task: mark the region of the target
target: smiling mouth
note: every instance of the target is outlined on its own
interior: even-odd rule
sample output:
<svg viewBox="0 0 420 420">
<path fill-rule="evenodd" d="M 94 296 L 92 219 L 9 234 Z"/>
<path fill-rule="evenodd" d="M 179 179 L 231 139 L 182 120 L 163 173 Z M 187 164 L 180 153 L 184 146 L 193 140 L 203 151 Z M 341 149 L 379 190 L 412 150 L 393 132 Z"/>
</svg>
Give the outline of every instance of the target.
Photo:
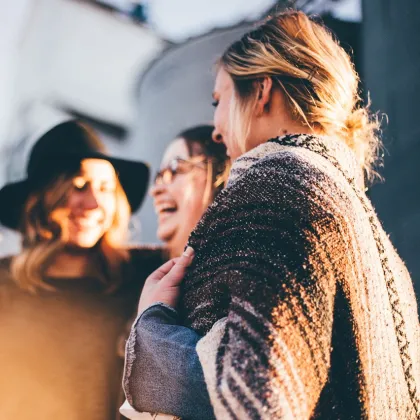
<svg viewBox="0 0 420 420">
<path fill-rule="evenodd" d="M 74 218 L 73 223 L 76 227 L 76 228 L 84 230 L 85 229 L 90 229 L 95 228 L 100 224 L 98 221 L 84 220 L 79 220 L 75 219 Z"/>
<path fill-rule="evenodd" d="M 178 209 L 176 205 L 172 204 L 162 204 L 164 205 L 157 206 L 157 212 L 159 217 L 164 216 L 168 216 L 175 213 Z"/>
</svg>

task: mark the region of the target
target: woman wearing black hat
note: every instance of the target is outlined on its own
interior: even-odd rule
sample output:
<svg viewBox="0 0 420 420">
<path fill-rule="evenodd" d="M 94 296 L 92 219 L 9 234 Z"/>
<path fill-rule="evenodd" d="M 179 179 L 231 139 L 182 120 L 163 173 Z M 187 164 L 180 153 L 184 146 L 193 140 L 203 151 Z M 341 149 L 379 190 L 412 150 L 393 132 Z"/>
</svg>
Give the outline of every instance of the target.
<svg viewBox="0 0 420 420">
<path fill-rule="evenodd" d="M 142 283 L 149 273 L 162 263 L 161 251 L 151 249 L 127 249 L 124 245 L 130 214 L 139 208 L 147 189 L 149 173 L 148 167 L 142 163 L 113 158 L 107 155 L 99 139 L 89 128 L 74 121 L 67 121 L 54 127 L 37 141 L 31 152 L 25 180 L 4 186 L 0 191 L 0 223 L 22 233 L 22 250 L 20 254 L 0 261 L 0 295 L 1 309 L 0 334 L 2 341 L 0 348 L 1 371 L 0 380 L 0 419 L 91 419 L 103 420 L 115 418 L 120 396 L 122 364 L 121 351 L 127 324 L 134 313 Z"/>
</svg>

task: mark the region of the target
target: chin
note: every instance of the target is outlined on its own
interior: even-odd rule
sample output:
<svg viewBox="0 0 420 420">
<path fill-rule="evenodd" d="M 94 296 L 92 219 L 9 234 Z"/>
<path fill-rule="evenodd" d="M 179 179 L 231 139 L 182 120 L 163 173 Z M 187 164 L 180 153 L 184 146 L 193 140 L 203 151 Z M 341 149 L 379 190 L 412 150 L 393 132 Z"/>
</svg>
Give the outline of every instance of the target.
<svg viewBox="0 0 420 420">
<path fill-rule="evenodd" d="M 95 247 L 98 243 L 100 239 L 95 234 L 95 237 L 81 237 L 70 239 L 68 243 L 68 246 L 75 248 L 85 249 L 89 249 Z"/>
<path fill-rule="evenodd" d="M 91 249 L 95 246 L 97 242 L 96 243 L 86 242 L 76 241 L 78 242 L 68 242 L 66 246 L 67 246 L 68 249 L 77 250 L 83 251 L 81 250 L 87 250 Z"/>
<path fill-rule="evenodd" d="M 173 239 L 175 235 L 175 229 L 169 229 L 159 228 L 158 226 L 157 232 L 157 236 L 159 240 L 165 243 L 167 243 Z"/>
</svg>

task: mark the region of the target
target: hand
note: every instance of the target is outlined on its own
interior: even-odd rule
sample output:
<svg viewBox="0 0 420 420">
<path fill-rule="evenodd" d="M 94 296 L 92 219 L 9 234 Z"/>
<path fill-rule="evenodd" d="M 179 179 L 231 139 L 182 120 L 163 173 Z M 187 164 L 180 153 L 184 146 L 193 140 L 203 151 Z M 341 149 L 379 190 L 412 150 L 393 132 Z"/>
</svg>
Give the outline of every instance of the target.
<svg viewBox="0 0 420 420">
<path fill-rule="evenodd" d="M 194 256 L 194 250 L 190 247 L 188 247 L 181 257 L 175 258 L 167 262 L 151 274 L 147 279 L 141 294 L 138 309 L 138 315 L 154 303 L 161 302 L 175 308 L 180 294 L 180 285 L 185 275 L 186 270 L 191 263 Z"/>
</svg>

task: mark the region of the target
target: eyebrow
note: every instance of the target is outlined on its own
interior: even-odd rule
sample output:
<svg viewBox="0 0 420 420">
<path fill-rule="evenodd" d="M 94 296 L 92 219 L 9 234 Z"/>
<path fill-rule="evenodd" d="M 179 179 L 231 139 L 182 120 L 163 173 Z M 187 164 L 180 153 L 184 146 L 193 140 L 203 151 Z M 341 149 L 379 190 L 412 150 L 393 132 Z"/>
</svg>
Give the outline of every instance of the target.
<svg viewBox="0 0 420 420">
<path fill-rule="evenodd" d="M 81 174 L 76 176 L 72 179 L 76 179 L 81 178 L 87 183 L 92 183 L 96 181 L 99 181 L 100 184 L 116 184 L 116 179 L 112 178 L 114 179 L 108 178 L 110 179 L 102 179 L 95 177 L 88 177 L 85 175 Z"/>
<path fill-rule="evenodd" d="M 167 162 L 169 163 L 175 160 L 185 160 L 185 158 L 178 155 L 177 155 L 173 157 Z"/>
</svg>

